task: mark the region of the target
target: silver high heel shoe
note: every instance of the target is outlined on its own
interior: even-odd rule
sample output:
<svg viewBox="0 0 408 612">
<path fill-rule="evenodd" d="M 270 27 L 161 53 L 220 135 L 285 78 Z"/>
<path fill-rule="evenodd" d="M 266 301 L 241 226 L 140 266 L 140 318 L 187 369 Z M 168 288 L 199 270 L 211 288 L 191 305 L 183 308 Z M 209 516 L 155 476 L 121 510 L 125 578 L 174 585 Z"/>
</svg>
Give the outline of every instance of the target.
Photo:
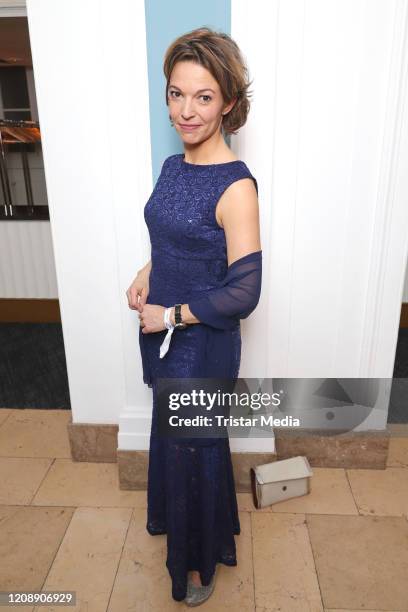
<svg viewBox="0 0 408 612">
<path fill-rule="evenodd" d="M 187 589 L 187 593 L 185 598 L 183 601 L 189 606 L 197 606 L 203 603 L 209 598 L 213 591 L 215 586 L 215 582 L 217 566 L 210 583 L 206 586 L 195 586 L 190 577 L 188 578 Z"/>
</svg>

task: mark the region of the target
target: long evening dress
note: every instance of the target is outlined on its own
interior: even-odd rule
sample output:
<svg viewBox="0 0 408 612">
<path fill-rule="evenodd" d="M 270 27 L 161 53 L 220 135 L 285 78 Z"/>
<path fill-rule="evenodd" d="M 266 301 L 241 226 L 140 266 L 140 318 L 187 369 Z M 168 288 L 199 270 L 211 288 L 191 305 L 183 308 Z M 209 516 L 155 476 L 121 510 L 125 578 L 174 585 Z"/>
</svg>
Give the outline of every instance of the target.
<svg viewBox="0 0 408 612">
<path fill-rule="evenodd" d="M 240 322 L 232 329 L 218 329 L 202 323 L 191 324 L 182 330 L 174 330 L 167 354 L 161 360 L 159 350 L 168 330 L 144 334 L 139 329 L 139 339 L 143 368 L 143 380 L 153 390 L 153 405 L 149 455 L 146 530 L 152 535 L 167 534 L 167 567 L 171 578 L 173 600 L 182 601 L 186 595 L 188 570 L 198 570 L 203 585 L 208 585 L 218 562 L 232 567 L 237 565 L 234 535 L 241 533 L 229 442 L 229 438 L 202 439 L 195 445 L 182 444 L 177 438 L 159 438 L 158 430 L 157 378 L 172 378 L 238 377 L 241 354 Z M 166 159 L 153 191 L 144 209 L 144 217 L 150 234 L 152 267 L 150 273 L 148 303 L 170 307 L 177 303 L 186 303 L 207 291 L 219 287 L 228 269 L 225 233 L 216 221 L 215 207 L 223 192 L 235 181 L 252 177 L 258 192 L 257 182 L 244 162 L 239 160 L 219 164 L 201 165 L 184 162 L 184 154 L 175 154 Z"/>
</svg>

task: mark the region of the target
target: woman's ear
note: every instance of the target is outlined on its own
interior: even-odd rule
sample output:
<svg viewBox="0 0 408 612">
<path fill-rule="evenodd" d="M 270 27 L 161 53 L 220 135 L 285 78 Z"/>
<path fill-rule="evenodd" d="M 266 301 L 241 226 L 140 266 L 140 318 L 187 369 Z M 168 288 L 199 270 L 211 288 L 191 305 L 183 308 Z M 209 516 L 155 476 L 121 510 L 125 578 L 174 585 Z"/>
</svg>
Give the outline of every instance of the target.
<svg viewBox="0 0 408 612">
<path fill-rule="evenodd" d="M 227 114 L 231 111 L 235 104 L 237 100 L 237 98 L 234 98 L 227 106 L 224 110 L 223 109 L 222 115 L 226 115 Z"/>
</svg>

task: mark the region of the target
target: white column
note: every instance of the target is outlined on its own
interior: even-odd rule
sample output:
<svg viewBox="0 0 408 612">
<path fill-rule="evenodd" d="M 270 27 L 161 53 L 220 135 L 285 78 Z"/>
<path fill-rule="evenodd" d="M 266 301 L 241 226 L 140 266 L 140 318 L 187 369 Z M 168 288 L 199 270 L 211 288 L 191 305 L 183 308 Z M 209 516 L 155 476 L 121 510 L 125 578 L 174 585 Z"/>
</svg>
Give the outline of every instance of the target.
<svg viewBox="0 0 408 612">
<path fill-rule="evenodd" d="M 232 35 L 243 50 L 249 64 L 254 93 L 248 125 L 233 142 L 259 180 L 264 266 L 262 300 L 248 323 L 247 351 L 240 375 L 275 377 L 392 377 L 407 254 L 408 216 L 408 168 L 407 3 L 400 0 L 324 0 L 262 1 L 250 6 L 248 0 L 232 0 Z M 385 428 L 387 414 L 383 411 L 371 413 L 361 429 Z"/>
<path fill-rule="evenodd" d="M 28 0 L 27 9 L 43 147 L 48 196 L 73 417 L 75 423 L 120 423 L 120 448 L 147 448 L 151 409 L 151 391 L 143 383 L 138 341 L 138 312 L 129 310 L 125 292 L 137 272 L 150 257 L 142 209 L 152 190 L 144 6 L 144 2 L 96 0 Z"/>
</svg>

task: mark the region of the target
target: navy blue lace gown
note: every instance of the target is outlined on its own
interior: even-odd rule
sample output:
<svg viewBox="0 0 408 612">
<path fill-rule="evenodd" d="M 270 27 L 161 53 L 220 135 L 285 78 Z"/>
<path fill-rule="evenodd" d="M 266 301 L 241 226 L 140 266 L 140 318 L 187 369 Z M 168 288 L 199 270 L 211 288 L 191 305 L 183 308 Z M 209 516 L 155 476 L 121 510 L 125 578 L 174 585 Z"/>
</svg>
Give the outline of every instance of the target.
<svg viewBox="0 0 408 612">
<path fill-rule="evenodd" d="M 233 329 L 218 329 L 202 323 L 195 323 L 182 330 L 174 330 L 167 354 L 160 360 L 159 349 L 168 331 L 144 334 L 139 330 L 139 339 L 143 368 L 143 380 L 153 390 L 153 406 L 149 456 L 146 530 L 152 535 L 167 534 L 167 566 L 172 582 L 172 597 L 179 602 L 186 597 L 187 571 L 198 570 L 203 585 L 208 585 L 218 562 L 234 567 L 237 563 L 234 535 L 241 533 L 229 442 L 229 438 L 201 439 L 199 444 L 183 444 L 175 438 L 158 438 L 157 378 L 205 377 L 236 378 L 239 371 L 241 352 L 241 339 L 239 322 Z M 216 204 L 227 187 L 237 180 L 249 177 L 256 181 L 243 161 L 238 160 L 220 164 L 200 165 L 185 162 L 183 153 L 166 158 L 154 189 L 144 209 L 144 217 L 150 234 L 152 267 L 150 273 L 148 303 L 170 307 L 177 303 L 187 303 L 205 291 L 218 288 L 228 269 L 225 233 L 215 219 Z"/>
</svg>

